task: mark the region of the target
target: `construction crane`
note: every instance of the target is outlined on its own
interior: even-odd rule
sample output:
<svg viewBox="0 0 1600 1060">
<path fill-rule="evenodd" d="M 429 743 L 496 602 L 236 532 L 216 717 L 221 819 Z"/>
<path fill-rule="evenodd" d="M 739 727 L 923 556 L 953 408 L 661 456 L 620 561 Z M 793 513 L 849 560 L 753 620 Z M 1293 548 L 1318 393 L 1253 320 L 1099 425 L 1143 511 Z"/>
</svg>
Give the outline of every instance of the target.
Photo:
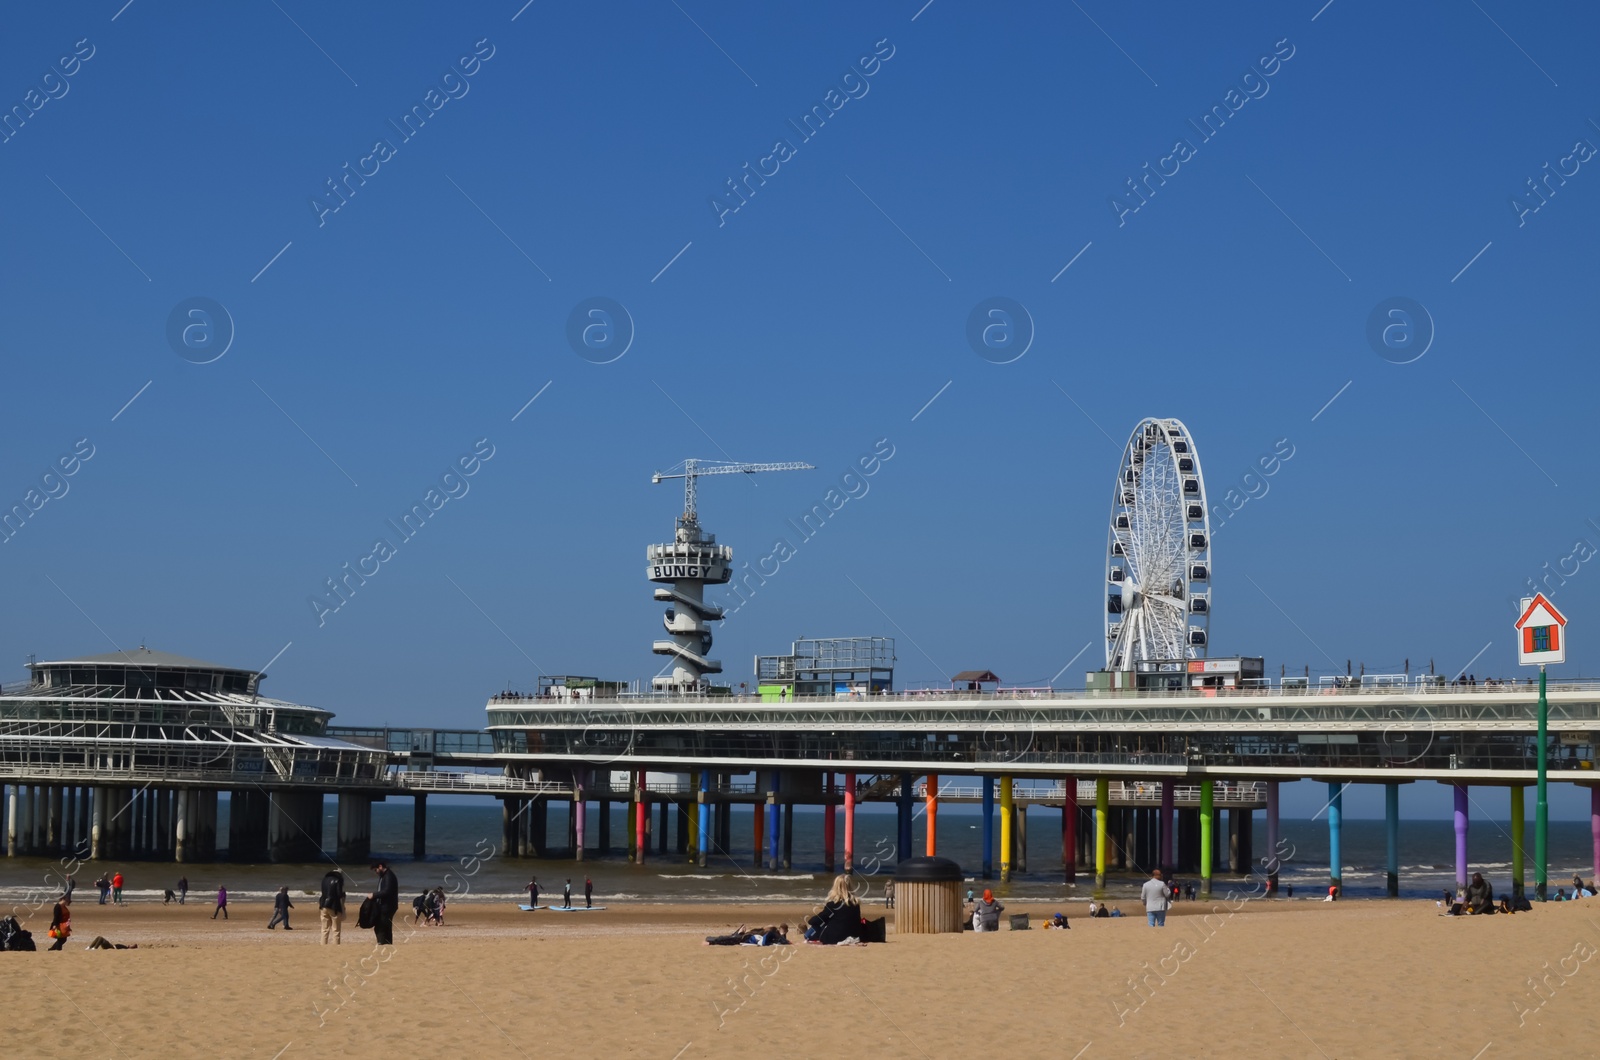
<svg viewBox="0 0 1600 1060">
<path fill-rule="evenodd" d="M 655 472 L 652 476 L 652 484 L 658 484 L 668 479 L 685 479 L 685 500 L 682 521 L 683 525 L 692 527 L 698 525 L 696 502 L 696 478 L 703 476 L 739 473 L 744 474 L 815 469 L 813 465 L 803 462 L 749 463 L 701 460 L 690 458 L 664 472 Z"/>
</svg>

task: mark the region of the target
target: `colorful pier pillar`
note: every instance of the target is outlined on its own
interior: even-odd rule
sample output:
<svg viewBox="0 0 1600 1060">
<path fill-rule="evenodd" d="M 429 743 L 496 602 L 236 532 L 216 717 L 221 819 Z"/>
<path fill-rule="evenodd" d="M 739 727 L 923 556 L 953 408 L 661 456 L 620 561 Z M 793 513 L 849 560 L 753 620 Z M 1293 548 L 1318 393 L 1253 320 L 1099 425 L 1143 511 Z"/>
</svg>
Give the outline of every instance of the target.
<svg viewBox="0 0 1600 1060">
<path fill-rule="evenodd" d="M 1342 861 L 1341 838 L 1342 816 L 1342 797 L 1343 785 L 1337 782 L 1330 781 L 1328 807 L 1330 885 L 1342 891 Z"/>
<path fill-rule="evenodd" d="M 765 856 L 764 838 L 766 815 L 762 804 L 757 803 L 752 807 L 753 833 L 754 867 L 761 868 L 764 862 Z"/>
<path fill-rule="evenodd" d="M 1097 894 L 1103 891 L 1105 886 L 1108 849 L 1109 809 L 1109 778 L 1099 776 L 1096 781 L 1095 851 L 1095 890 Z"/>
<path fill-rule="evenodd" d="M 926 839 L 926 856 L 932 857 L 937 855 L 937 831 L 938 789 L 939 779 L 937 775 L 931 774 L 926 778 L 925 795 Z"/>
<path fill-rule="evenodd" d="M 914 777 L 909 774 L 901 774 L 900 779 L 898 805 L 898 819 L 899 831 L 895 857 L 896 862 L 912 856 Z"/>
<path fill-rule="evenodd" d="M 1075 777 L 1069 776 L 1064 779 L 1064 790 L 1062 826 L 1062 850 L 1064 882 L 1074 884 L 1076 876 L 1078 801 L 1077 782 Z"/>
<path fill-rule="evenodd" d="M 1385 787 L 1386 830 L 1386 876 L 1387 896 L 1394 898 L 1399 897 L 1399 784 L 1389 782 Z"/>
<path fill-rule="evenodd" d="M 836 834 L 836 821 L 837 811 L 831 801 L 835 774 L 827 773 L 824 778 L 824 869 L 830 874 L 834 872 L 835 864 Z"/>
<path fill-rule="evenodd" d="M 645 861 L 648 844 L 648 816 L 649 808 L 643 792 L 643 778 L 641 774 L 640 789 L 636 796 L 635 807 L 635 834 L 636 862 L 641 864 Z"/>
<path fill-rule="evenodd" d="M 1524 788 L 1520 785 L 1513 785 L 1510 790 L 1510 806 L 1512 837 L 1512 891 L 1514 897 L 1523 897 L 1526 891 L 1525 872 L 1525 815 Z"/>
<path fill-rule="evenodd" d="M 1201 897 L 1209 897 L 1211 892 L 1215 849 L 1215 838 L 1214 781 L 1210 779 L 1201 781 L 1199 817 L 1200 828 L 1201 882 Z"/>
<path fill-rule="evenodd" d="M 779 867 L 780 859 L 780 827 L 779 804 L 776 792 L 769 792 L 767 796 L 767 804 L 766 809 L 767 817 L 768 867 L 769 871 L 774 871 Z"/>
<path fill-rule="evenodd" d="M 1266 781 L 1266 802 L 1267 834 L 1269 851 L 1266 867 L 1268 871 L 1268 895 L 1278 893 L 1280 864 L 1280 819 L 1279 782 L 1275 780 Z"/>
<path fill-rule="evenodd" d="M 1173 781 L 1169 779 L 1161 781 L 1161 796 L 1159 813 L 1157 866 L 1163 868 L 1168 879 L 1172 879 L 1173 867 L 1176 862 L 1174 846 L 1175 838 L 1175 830 L 1173 826 L 1175 790 Z"/>
<path fill-rule="evenodd" d="M 574 801 L 572 805 L 572 812 L 574 816 L 574 859 L 580 862 L 584 859 L 586 832 L 586 802 L 582 787 L 578 785 L 574 792 Z"/>
<path fill-rule="evenodd" d="M 1469 822 L 1467 785 L 1456 783 L 1453 787 L 1454 795 L 1455 869 L 1458 888 L 1466 888 L 1468 880 L 1468 840 Z"/>
<path fill-rule="evenodd" d="M 993 827 L 994 805 L 994 784 L 992 778 L 985 776 L 979 778 L 981 783 L 982 809 L 982 879 L 991 879 L 993 872 Z"/>
<path fill-rule="evenodd" d="M 856 773 L 846 773 L 844 780 L 845 784 L 844 797 L 844 833 L 843 872 L 848 873 L 853 872 L 855 829 L 856 789 Z"/>
<path fill-rule="evenodd" d="M 1014 811 L 1013 794 L 1013 782 L 1011 776 L 1001 776 L 1000 781 L 1000 817 L 1001 827 L 1000 850 L 1000 880 L 1005 883 L 1010 880 L 1013 861 L 1013 815 Z"/>
<path fill-rule="evenodd" d="M 696 859 L 699 866 L 706 867 L 708 849 L 713 843 L 710 815 L 712 807 L 710 801 L 710 770 L 701 770 L 697 795 L 698 802 L 697 813 Z"/>
</svg>

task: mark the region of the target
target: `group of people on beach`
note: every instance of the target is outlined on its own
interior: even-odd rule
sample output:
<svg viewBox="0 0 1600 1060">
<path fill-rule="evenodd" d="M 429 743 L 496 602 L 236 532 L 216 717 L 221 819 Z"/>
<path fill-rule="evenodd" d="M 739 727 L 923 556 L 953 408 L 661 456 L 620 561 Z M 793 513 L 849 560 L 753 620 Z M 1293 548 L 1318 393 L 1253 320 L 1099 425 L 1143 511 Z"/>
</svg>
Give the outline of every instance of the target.
<svg viewBox="0 0 1600 1060">
<path fill-rule="evenodd" d="M 530 911 L 539 909 L 539 898 L 541 887 L 535 876 L 525 887 L 530 896 L 529 907 Z M 592 879 L 586 876 L 583 883 L 583 889 L 585 908 L 593 909 L 593 895 L 594 887 Z M 563 890 L 562 908 L 572 909 L 572 879 L 567 877 Z"/>
<path fill-rule="evenodd" d="M 1502 895 L 1498 903 L 1495 902 L 1493 888 L 1480 873 L 1475 873 L 1468 885 L 1453 892 L 1447 888 L 1436 904 L 1446 916 L 1486 915 L 1497 913 L 1508 914 L 1531 911 L 1533 906 L 1520 888 L 1514 888 L 1513 893 Z M 1564 886 L 1560 887 L 1550 901 L 1567 901 L 1596 896 L 1596 884 L 1585 882 L 1580 875 L 1574 875 L 1572 895 L 1568 895 Z"/>
</svg>

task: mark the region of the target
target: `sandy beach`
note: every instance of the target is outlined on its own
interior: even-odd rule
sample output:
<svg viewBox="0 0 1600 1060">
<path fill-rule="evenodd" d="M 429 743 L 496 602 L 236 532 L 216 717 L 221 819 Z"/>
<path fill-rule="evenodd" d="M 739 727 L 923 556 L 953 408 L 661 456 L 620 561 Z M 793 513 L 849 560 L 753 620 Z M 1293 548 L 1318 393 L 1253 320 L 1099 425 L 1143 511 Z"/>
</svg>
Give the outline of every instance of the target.
<svg viewBox="0 0 1600 1060">
<path fill-rule="evenodd" d="M 210 920 L 211 905 L 75 906 L 74 937 L 62 953 L 0 954 L 0 988 L 9 1001 L 8 1055 L 161 1057 L 440 1056 L 696 1057 L 749 1055 L 754 1047 L 776 1056 L 867 1050 L 876 1057 L 1023 1056 L 1457 1057 L 1594 1055 L 1593 1007 L 1600 989 L 1600 902 L 1548 904 L 1530 914 L 1461 919 L 1439 917 L 1432 902 L 1246 902 L 1236 913 L 1222 899 L 1175 906 L 1163 931 L 1132 917 L 1093 920 L 1072 915 L 1071 930 L 891 937 L 885 946 L 704 947 L 702 936 L 774 918 L 773 908 L 633 906 L 586 914 L 525 913 L 500 905 L 457 903 L 443 926 L 412 929 L 404 917 L 386 953 L 353 926 L 341 947 L 319 946 L 313 900 L 295 910 L 293 933 L 266 930 L 266 905 L 231 905 L 231 921 Z M 85 951 L 96 934 L 141 947 L 135 951 Z"/>
</svg>

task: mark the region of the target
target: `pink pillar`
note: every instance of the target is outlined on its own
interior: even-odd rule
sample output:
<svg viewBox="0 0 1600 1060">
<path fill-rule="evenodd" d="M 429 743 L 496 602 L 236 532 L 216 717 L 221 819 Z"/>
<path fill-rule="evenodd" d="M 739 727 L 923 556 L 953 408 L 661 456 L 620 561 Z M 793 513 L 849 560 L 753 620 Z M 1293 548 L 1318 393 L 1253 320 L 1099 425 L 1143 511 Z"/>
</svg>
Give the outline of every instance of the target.
<svg viewBox="0 0 1600 1060">
<path fill-rule="evenodd" d="M 843 871 L 849 873 L 853 871 L 853 862 L 855 831 L 856 775 L 848 772 L 845 776 L 844 807 L 844 852 Z"/>
<path fill-rule="evenodd" d="M 641 780 L 639 796 L 635 804 L 636 814 L 635 826 L 636 838 L 636 863 L 643 863 L 648 845 L 647 827 L 649 806 L 643 797 L 643 785 Z"/>
</svg>

